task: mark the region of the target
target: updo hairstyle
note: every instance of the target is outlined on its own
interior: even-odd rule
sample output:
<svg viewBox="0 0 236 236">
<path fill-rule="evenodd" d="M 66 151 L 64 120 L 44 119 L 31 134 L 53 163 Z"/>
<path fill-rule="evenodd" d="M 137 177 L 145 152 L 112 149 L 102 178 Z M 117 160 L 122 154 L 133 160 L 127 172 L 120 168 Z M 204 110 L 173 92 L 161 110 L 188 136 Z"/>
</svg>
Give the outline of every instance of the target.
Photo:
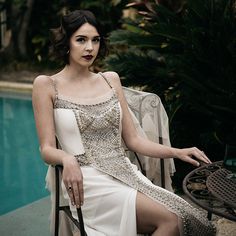
<svg viewBox="0 0 236 236">
<path fill-rule="evenodd" d="M 52 52 L 57 59 L 62 60 L 65 64 L 69 64 L 69 41 L 73 33 L 81 27 L 84 23 L 88 23 L 96 28 L 100 36 L 100 46 L 98 54 L 97 58 L 98 57 L 104 57 L 107 53 L 107 48 L 105 42 L 105 40 L 102 34 L 99 26 L 93 13 L 87 10 L 76 10 L 71 12 L 66 15 L 62 16 L 61 20 L 61 24 L 60 27 L 53 29 L 50 30 L 50 37 L 52 45 Z"/>
</svg>

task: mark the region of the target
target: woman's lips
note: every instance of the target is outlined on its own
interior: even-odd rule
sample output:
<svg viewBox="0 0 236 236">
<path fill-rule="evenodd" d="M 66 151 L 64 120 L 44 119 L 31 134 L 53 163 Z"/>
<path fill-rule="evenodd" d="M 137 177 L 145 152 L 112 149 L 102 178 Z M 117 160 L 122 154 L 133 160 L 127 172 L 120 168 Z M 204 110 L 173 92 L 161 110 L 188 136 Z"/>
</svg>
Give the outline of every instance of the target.
<svg viewBox="0 0 236 236">
<path fill-rule="evenodd" d="M 89 61 L 90 60 L 94 57 L 91 55 L 87 55 L 82 57 Z"/>
</svg>

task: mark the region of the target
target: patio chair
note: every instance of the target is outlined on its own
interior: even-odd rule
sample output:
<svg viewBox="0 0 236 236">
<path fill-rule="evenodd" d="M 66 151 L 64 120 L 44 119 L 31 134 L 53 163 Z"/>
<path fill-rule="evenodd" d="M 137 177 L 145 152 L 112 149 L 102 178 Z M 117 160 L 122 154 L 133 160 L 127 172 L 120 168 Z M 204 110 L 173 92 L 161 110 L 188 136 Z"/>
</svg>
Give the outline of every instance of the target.
<svg viewBox="0 0 236 236">
<path fill-rule="evenodd" d="M 170 146 L 168 124 L 168 118 L 160 99 L 157 95 L 136 90 L 130 88 L 122 87 L 127 100 L 135 126 L 139 133 L 153 141 L 162 144 Z M 171 191 L 173 191 L 171 184 L 171 180 L 170 176 L 175 171 L 174 166 L 173 159 L 166 159 L 168 160 L 145 157 L 136 153 L 131 152 L 126 149 L 126 153 L 132 162 L 137 165 L 141 172 L 149 178 L 153 183 L 158 185 Z M 59 230 L 59 219 L 60 211 L 63 211 L 66 215 L 76 226 L 80 231 L 81 236 L 86 236 L 86 235 L 81 208 L 77 208 L 78 220 L 74 219 L 68 206 L 61 206 L 60 201 L 60 183 L 62 166 L 55 166 L 55 214 L 54 235 L 58 236 Z M 57 141 L 57 146 L 59 149 L 59 145 Z"/>
</svg>

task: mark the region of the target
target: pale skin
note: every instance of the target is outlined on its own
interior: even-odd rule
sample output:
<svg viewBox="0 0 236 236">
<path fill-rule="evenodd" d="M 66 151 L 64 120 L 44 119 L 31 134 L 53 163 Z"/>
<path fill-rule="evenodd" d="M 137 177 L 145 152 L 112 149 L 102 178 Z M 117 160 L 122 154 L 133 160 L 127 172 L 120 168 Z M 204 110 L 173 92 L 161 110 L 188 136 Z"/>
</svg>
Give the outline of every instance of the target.
<svg viewBox="0 0 236 236">
<path fill-rule="evenodd" d="M 56 79 L 59 93 L 77 102 L 81 98 L 86 98 L 99 97 L 110 91 L 110 87 L 99 74 L 92 73 L 89 69 L 96 57 L 100 46 L 99 35 L 95 27 L 86 22 L 71 36 L 69 48 L 69 65 L 67 65 L 58 73 L 50 77 L 42 75 L 37 77 L 34 82 L 32 98 L 36 124 L 40 143 L 41 154 L 45 162 L 52 165 L 58 164 L 63 165 L 63 174 L 62 178 L 66 187 L 67 187 L 69 196 L 73 204 L 78 207 L 82 205 L 84 201 L 83 184 L 83 176 L 79 165 L 74 156 L 56 148 L 55 137 L 55 130 L 53 116 L 53 103 L 55 96 L 55 92 L 52 83 L 51 78 Z M 104 74 L 108 79 L 115 90 L 121 106 L 123 115 L 122 122 L 122 138 L 129 149 L 138 153 L 155 158 L 176 158 L 194 165 L 198 166 L 200 161 L 210 164 L 210 161 L 205 154 L 196 147 L 180 149 L 161 145 L 142 138 L 137 133 L 128 109 L 126 100 L 123 93 L 119 77 L 116 72 L 105 72 Z M 143 194 L 138 192 L 136 202 L 137 231 L 140 233 L 150 233 L 154 236 L 175 236 L 179 235 L 178 222 L 177 216 L 169 211 L 163 206 L 152 200 Z M 93 59 L 87 60 L 84 56 L 92 54 Z"/>
</svg>

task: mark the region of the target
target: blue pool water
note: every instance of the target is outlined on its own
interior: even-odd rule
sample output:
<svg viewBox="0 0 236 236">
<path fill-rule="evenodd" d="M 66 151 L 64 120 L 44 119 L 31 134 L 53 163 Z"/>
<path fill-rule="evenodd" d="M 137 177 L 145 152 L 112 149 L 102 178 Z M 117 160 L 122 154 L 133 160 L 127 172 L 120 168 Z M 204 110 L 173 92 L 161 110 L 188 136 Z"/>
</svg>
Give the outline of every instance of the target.
<svg viewBox="0 0 236 236">
<path fill-rule="evenodd" d="M 47 167 L 42 160 L 39 153 L 39 149 L 32 108 L 32 103 L 30 97 L 25 96 L 25 97 L 0 94 L 0 203 L 0 215 L 1 215 L 39 199 L 48 195 L 48 192 L 45 188 L 45 178 Z"/>
</svg>

